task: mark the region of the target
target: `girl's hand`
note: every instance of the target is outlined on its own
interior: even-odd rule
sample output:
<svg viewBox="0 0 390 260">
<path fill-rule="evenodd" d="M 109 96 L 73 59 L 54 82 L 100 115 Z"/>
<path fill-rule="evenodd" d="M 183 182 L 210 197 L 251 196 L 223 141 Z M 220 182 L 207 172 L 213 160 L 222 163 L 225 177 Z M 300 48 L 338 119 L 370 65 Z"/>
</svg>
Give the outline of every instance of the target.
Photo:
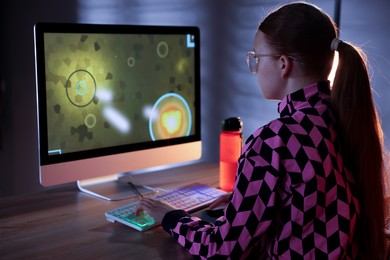
<svg viewBox="0 0 390 260">
<path fill-rule="evenodd" d="M 157 221 L 161 223 L 163 218 L 164 218 L 165 214 L 171 211 L 176 210 L 176 208 L 175 208 L 166 202 L 163 201 L 150 198 L 143 198 L 139 203 L 136 210 L 136 215 L 141 214 L 142 211 L 145 211 Z"/>
</svg>

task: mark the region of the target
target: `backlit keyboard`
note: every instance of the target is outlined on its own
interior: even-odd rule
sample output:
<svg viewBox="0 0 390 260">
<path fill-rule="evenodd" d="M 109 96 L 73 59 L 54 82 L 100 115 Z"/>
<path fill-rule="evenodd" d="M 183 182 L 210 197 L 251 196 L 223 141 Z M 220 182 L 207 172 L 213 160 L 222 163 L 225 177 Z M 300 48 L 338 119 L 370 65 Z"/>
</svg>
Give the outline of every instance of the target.
<svg viewBox="0 0 390 260">
<path fill-rule="evenodd" d="M 154 198 L 168 202 L 169 204 L 178 209 L 182 209 L 188 212 L 192 212 L 207 206 L 222 195 L 227 194 L 224 191 L 208 186 L 200 184 L 194 184 L 169 191 L 153 196 Z M 144 212 L 140 215 L 136 217 L 135 210 L 138 203 L 137 201 L 104 213 L 108 221 L 113 222 L 119 222 L 140 231 L 147 230 L 160 224 L 156 221 L 146 212 Z"/>
</svg>

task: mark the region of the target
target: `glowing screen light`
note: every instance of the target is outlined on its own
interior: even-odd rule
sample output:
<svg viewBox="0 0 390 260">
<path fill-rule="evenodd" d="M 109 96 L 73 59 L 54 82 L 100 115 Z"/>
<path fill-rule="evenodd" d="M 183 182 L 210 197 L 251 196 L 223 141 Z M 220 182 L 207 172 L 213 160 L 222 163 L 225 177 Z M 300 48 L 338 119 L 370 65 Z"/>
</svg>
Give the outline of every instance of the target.
<svg viewBox="0 0 390 260">
<path fill-rule="evenodd" d="M 179 95 L 175 93 L 169 93 L 160 97 L 153 106 L 152 111 L 149 112 L 151 116 L 149 118 L 149 130 L 152 140 L 165 139 L 186 136 L 190 134 L 192 122 L 192 118 L 190 109 L 185 99 Z"/>
<path fill-rule="evenodd" d="M 96 92 L 96 97 L 100 100 L 106 102 L 112 102 L 114 99 L 114 94 L 111 90 L 102 88 L 98 88 Z"/>
<path fill-rule="evenodd" d="M 148 119 L 155 120 L 158 116 L 156 112 L 158 111 L 153 111 L 153 107 L 149 105 L 146 105 L 143 109 L 143 116 Z"/>
<path fill-rule="evenodd" d="M 115 109 L 109 106 L 106 106 L 103 111 L 103 114 L 109 123 L 113 125 L 116 129 L 122 133 L 128 133 L 130 130 L 130 123 L 127 118 L 118 111 Z"/>
<path fill-rule="evenodd" d="M 171 135 L 177 132 L 182 124 L 182 114 L 180 111 L 176 110 L 170 110 L 172 111 L 167 111 L 162 113 L 162 118 L 161 116 L 162 121 L 162 125 L 168 133 L 169 134 Z"/>
<path fill-rule="evenodd" d="M 334 57 L 332 68 L 330 73 L 328 77 L 329 82 L 330 80 L 330 85 L 333 86 L 333 84 L 335 76 L 339 61 L 339 54 L 336 50 Z"/>
</svg>

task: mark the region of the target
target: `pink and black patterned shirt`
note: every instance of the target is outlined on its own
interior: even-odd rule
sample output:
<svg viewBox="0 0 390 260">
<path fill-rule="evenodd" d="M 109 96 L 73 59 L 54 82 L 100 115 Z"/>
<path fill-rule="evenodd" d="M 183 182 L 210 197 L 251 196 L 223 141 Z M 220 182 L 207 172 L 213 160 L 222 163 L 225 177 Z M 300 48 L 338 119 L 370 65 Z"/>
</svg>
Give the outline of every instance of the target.
<svg viewBox="0 0 390 260">
<path fill-rule="evenodd" d="M 326 259 L 355 258 L 358 254 L 354 235 L 359 209 L 359 205 L 351 173 L 345 168 L 340 152 L 335 129 L 335 123 L 331 112 L 329 82 L 325 81 L 310 85 L 287 96 L 279 103 L 278 111 L 281 117 L 256 130 L 246 141 L 239 163 L 234 190 L 224 211 L 224 215 L 217 220 L 215 224 L 211 224 L 196 217 L 192 217 L 182 210 L 178 210 L 167 213 L 163 220 L 163 227 L 191 254 L 203 259 L 218 259 L 222 258 L 239 259 L 256 256 L 261 258 L 282 259 Z"/>
</svg>

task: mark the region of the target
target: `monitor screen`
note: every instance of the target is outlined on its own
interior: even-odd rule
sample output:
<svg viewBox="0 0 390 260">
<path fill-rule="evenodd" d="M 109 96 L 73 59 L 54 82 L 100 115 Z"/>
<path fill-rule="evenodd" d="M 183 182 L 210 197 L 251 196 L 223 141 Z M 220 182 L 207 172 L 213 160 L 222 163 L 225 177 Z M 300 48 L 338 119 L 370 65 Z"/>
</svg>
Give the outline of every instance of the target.
<svg viewBox="0 0 390 260">
<path fill-rule="evenodd" d="M 199 159 L 201 155 L 200 116 L 200 46 L 199 31 L 198 27 L 182 26 L 151 26 L 39 23 L 34 27 L 35 45 L 40 171 L 40 180 L 43 186 L 49 186 L 81 180 Z"/>
</svg>

